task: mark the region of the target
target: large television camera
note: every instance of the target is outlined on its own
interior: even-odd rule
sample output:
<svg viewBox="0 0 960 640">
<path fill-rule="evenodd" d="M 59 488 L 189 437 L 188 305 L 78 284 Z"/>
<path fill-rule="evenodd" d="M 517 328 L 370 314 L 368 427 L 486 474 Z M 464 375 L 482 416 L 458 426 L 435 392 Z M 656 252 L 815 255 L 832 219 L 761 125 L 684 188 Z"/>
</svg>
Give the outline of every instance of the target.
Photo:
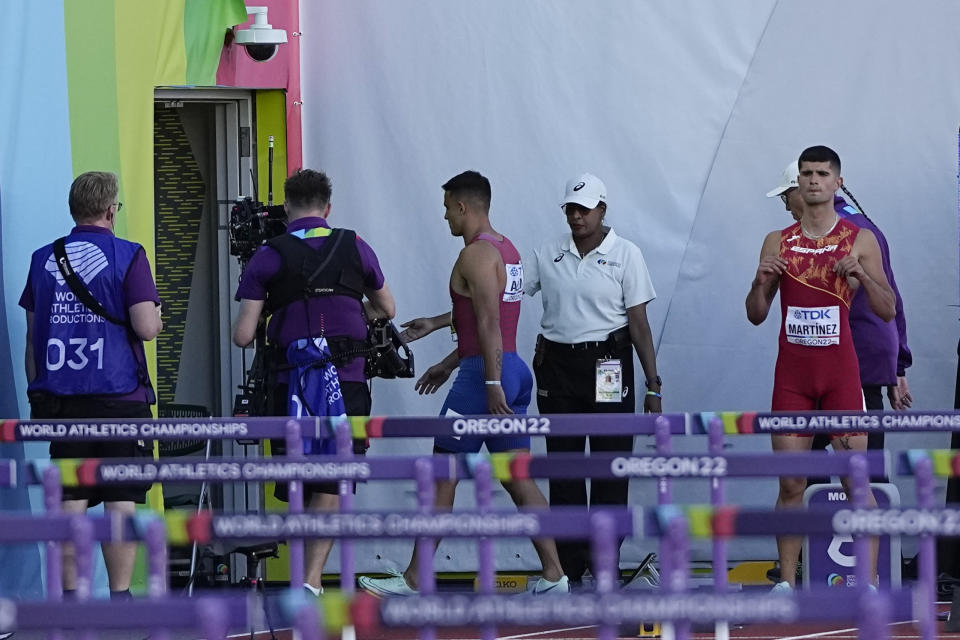
<svg viewBox="0 0 960 640">
<path fill-rule="evenodd" d="M 385 319 L 374 319 L 368 323 L 368 340 L 369 348 L 365 370 L 365 376 L 369 379 L 376 377 L 387 379 L 414 377 L 415 371 L 413 354 L 403 339 L 393 323 Z"/>
<path fill-rule="evenodd" d="M 230 254 L 238 258 L 243 266 L 247 264 L 254 253 L 264 242 L 285 232 L 287 224 L 284 205 L 265 205 L 249 196 L 237 198 L 231 209 L 229 222 Z"/>
</svg>

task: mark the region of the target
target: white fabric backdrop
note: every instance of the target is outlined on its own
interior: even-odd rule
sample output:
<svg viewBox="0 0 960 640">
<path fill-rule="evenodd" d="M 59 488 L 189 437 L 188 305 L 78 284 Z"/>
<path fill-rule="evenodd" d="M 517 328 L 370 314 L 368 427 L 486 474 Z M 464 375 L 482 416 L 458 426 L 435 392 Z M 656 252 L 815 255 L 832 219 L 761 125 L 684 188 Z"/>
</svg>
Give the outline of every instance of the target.
<svg viewBox="0 0 960 640">
<path fill-rule="evenodd" d="M 787 162 L 807 146 L 825 143 L 840 152 L 846 183 L 887 236 L 904 303 L 915 364 L 907 374 L 919 408 L 952 407 L 957 337 L 957 126 L 960 119 L 960 40 L 956 36 L 960 6 L 947 0 L 923 2 L 922 9 L 889 1 L 788 0 L 579 2 L 572 0 L 491 0 L 481 3 L 398 0 L 392 2 L 313 0 L 301 3 L 305 165 L 329 172 L 334 185 L 332 224 L 356 228 L 377 251 L 403 320 L 448 309 L 447 278 L 462 241 L 450 237 L 443 219 L 441 183 L 464 169 L 477 169 L 489 177 L 493 186 L 492 223 L 523 251 L 567 228 L 557 205 L 565 179 L 585 170 L 598 174 L 609 187 L 608 222 L 643 249 L 659 296 L 649 306 L 667 410 L 761 410 L 769 407 L 778 325 L 775 315 L 758 329 L 746 322 L 743 306 L 764 234 L 791 222 L 778 199 L 765 199 Z M 374 413 L 435 415 L 443 396 L 417 397 L 410 382 L 375 382 Z M 519 337 L 519 353 L 529 361 L 540 315 L 539 298 L 525 300 Z M 444 333 L 414 344 L 421 372 L 453 348 Z M 735 501 L 770 505 L 777 491 L 771 482 L 734 494 Z M 890 448 L 947 444 L 943 436 L 893 436 Z M 394 491 L 369 488 L 359 495 L 368 504 L 393 501 Z M 406 562 L 405 544 L 385 554 L 394 562 Z M 766 439 L 736 446 L 768 450 Z M 633 496 L 648 503 L 646 488 L 634 487 Z M 429 442 L 404 445 L 426 453 Z M 520 563 L 537 562 L 528 548 Z"/>
</svg>

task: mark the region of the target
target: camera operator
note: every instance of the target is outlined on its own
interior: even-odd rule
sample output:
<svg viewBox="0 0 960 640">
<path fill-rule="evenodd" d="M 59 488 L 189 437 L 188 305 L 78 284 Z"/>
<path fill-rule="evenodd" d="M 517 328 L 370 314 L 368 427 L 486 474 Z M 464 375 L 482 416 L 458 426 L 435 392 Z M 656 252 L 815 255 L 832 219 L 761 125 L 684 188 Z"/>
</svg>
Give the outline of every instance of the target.
<svg viewBox="0 0 960 640">
<path fill-rule="evenodd" d="M 291 415 L 287 410 L 291 369 L 286 357 L 288 345 L 304 338 L 326 337 L 339 378 L 346 415 L 366 416 L 371 412 L 371 398 L 364 372 L 369 320 L 395 316 L 395 301 L 385 282 L 377 257 L 371 247 L 350 230 L 330 228 L 326 221 L 331 209 L 331 182 L 324 173 L 303 168 L 285 181 L 285 208 L 288 218 L 287 232 L 271 239 L 255 253 L 243 272 L 236 296 L 240 304 L 239 315 L 233 327 L 233 342 L 242 348 L 254 341 L 260 321 L 270 315 L 267 329 L 266 414 L 271 415 Z M 316 540 L 306 545 L 305 587 L 315 595 L 322 593 L 321 581 L 324 564 L 332 546 L 332 540 Z M 308 511 L 335 511 L 339 505 L 337 482 L 304 485 L 304 500 Z M 274 493 L 280 501 L 287 501 L 287 484 L 278 482 Z M 284 441 L 271 441 L 273 453 L 282 455 L 285 451 Z M 355 454 L 365 454 L 365 442 L 354 441 Z"/>
</svg>

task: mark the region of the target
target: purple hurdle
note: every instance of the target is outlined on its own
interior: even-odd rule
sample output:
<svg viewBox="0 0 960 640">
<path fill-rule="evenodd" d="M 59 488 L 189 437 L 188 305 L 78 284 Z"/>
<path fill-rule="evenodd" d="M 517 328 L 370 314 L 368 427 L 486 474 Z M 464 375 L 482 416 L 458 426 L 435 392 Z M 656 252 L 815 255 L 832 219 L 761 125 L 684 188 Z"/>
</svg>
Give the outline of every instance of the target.
<svg viewBox="0 0 960 640">
<path fill-rule="evenodd" d="M 592 527 L 591 546 L 596 582 L 596 593 L 601 596 L 613 593 L 616 589 L 619 566 L 619 552 L 615 530 L 615 524 L 611 515 L 602 511 L 591 514 L 590 519 Z M 615 640 L 617 636 L 618 626 L 610 624 L 602 624 L 598 630 L 598 640 Z"/>
<path fill-rule="evenodd" d="M 198 609 L 202 631 L 206 640 L 225 640 L 228 629 L 228 618 L 226 607 L 221 603 L 212 599 L 208 599 L 198 604 Z"/>
<path fill-rule="evenodd" d="M 850 471 L 851 501 L 854 509 L 863 509 L 867 508 L 870 493 L 869 478 L 866 460 L 860 455 L 853 455 L 849 462 Z M 866 590 L 872 583 L 871 541 L 869 536 L 860 535 L 854 537 L 855 573 L 857 589 Z"/>
<path fill-rule="evenodd" d="M 421 537 L 416 539 L 415 543 L 417 547 L 419 592 L 424 595 L 433 595 L 436 591 L 436 583 L 434 565 L 434 556 L 436 549 L 436 538 Z M 419 512 L 425 514 L 430 514 L 434 513 L 435 489 L 432 461 L 428 458 L 421 458 L 416 461 L 415 466 L 416 484 Z M 436 640 L 436 630 L 432 627 L 423 627 L 420 631 L 420 640 Z"/>
<path fill-rule="evenodd" d="M 887 594 L 867 589 L 861 596 L 860 611 L 860 620 L 858 636 L 861 640 L 889 640 L 890 636 L 889 624 L 890 620 L 890 602 Z"/>
<path fill-rule="evenodd" d="M 936 537 L 928 533 L 920 536 L 918 554 L 918 570 L 919 588 L 926 603 L 921 609 L 919 620 L 921 636 L 922 640 L 933 640 L 936 636 Z M 919 509 L 934 509 L 934 491 L 933 468 L 932 463 L 928 456 L 918 460 L 915 473 L 916 479 L 917 505 Z"/>
<path fill-rule="evenodd" d="M 655 438 L 656 454 L 665 456 L 670 454 L 671 447 L 671 437 L 669 421 L 661 415 L 655 421 Z M 669 536 L 662 536 L 659 542 L 659 555 L 660 571 L 662 576 L 668 576 L 672 570 L 672 542 Z M 657 503 L 661 506 L 672 504 L 672 497 L 670 481 L 665 475 L 657 479 Z M 674 634 L 674 628 L 672 623 L 663 623 L 660 628 L 665 640 L 670 640 Z"/>
<path fill-rule="evenodd" d="M 77 515 L 71 518 L 70 525 L 74 550 L 75 572 L 75 590 L 76 600 L 81 602 L 91 599 L 93 582 L 93 549 L 94 543 L 92 522 L 84 515 Z M 96 637 L 91 629 L 83 629 L 79 634 L 82 640 L 92 640 Z"/>
<path fill-rule="evenodd" d="M 304 571 L 304 540 L 288 540 L 290 559 L 289 573 L 290 577 L 291 588 L 301 588 L 305 580 Z M 300 424 L 294 420 L 288 420 L 285 426 L 286 454 L 288 458 L 304 458 L 303 446 Z M 290 514 L 302 514 L 304 510 L 303 482 L 299 481 L 289 481 L 288 510 Z"/>
<path fill-rule="evenodd" d="M 148 597 L 152 599 L 163 599 L 167 594 L 167 581 L 166 577 L 167 563 L 166 529 L 164 522 L 158 519 L 153 519 L 147 525 L 145 539 L 149 572 L 148 579 Z M 166 640 L 170 639 L 170 633 L 164 629 L 158 629 L 151 632 L 151 637 L 156 640 Z"/>
<path fill-rule="evenodd" d="M 725 593 L 728 588 L 727 569 L 728 559 L 726 539 L 715 535 L 712 541 L 712 558 L 714 591 L 719 594 Z M 722 420 L 715 417 L 710 419 L 708 430 L 708 450 L 711 455 L 722 456 L 724 452 L 724 433 Z M 724 480 L 718 476 L 710 479 L 710 493 L 711 505 L 718 507 L 725 504 L 725 493 Z M 727 640 L 729 636 L 729 626 L 727 621 L 718 621 L 715 626 L 715 640 Z"/>
<path fill-rule="evenodd" d="M 61 545 L 57 542 L 49 540 L 45 542 L 46 558 L 47 601 L 60 602 L 62 598 L 62 556 Z M 43 470 L 42 484 L 46 514 L 55 515 L 61 513 L 62 495 L 62 487 L 59 469 L 53 465 Z M 50 640 L 62 640 L 62 633 L 58 631 L 52 631 L 49 635 Z"/>
<path fill-rule="evenodd" d="M 494 542 L 490 536 L 483 536 L 478 541 L 478 580 L 480 593 L 488 595 L 494 593 L 495 581 Z M 476 465 L 474 472 L 475 491 L 477 507 L 480 512 L 485 512 L 490 510 L 492 506 L 492 478 L 490 462 L 483 460 Z M 481 633 L 482 640 L 493 640 L 496 636 L 496 627 L 492 625 L 482 626 Z"/>
<path fill-rule="evenodd" d="M 355 590 L 355 562 L 353 541 L 343 538 L 340 542 L 340 556 L 341 590 L 347 594 L 353 594 Z M 336 427 L 336 448 L 338 457 L 349 459 L 354 458 L 353 447 L 353 439 L 350 424 L 345 421 Z M 350 480 L 341 480 L 338 486 L 341 512 L 348 512 L 354 509 L 354 482 Z"/>
<path fill-rule="evenodd" d="M 667 537 L 670 541 L 668 547 L 671 556 L 669 564 L 670 570 L 665 576 L 662 588 L 666 594 L 680 595 L 686 591 L 689 571 L 689 553 L 688 524 L 685 518 L 677 516 L 670 519 L 667 528 Z M 662 625 L 663 637 L 667 638 L 669 633 L 677 640 L 689 640 L 691 627 L 690 621 L 679 621 L 669 625 Z"/>
<path fill-rule="evenodd" d="M 655 446 L 657 454 L 662 455 L 668 455 L 671 450 L 671 441 L 670 422 L 663 416 L 659 416 L 655 422 Z M 665 477 L 660 477 L 657 482 L 657 491 L 658 505 L 666 505 L 672 502 L 671 488 L 669 479 Z"/>
<path fill-rule="evenodd" d="M 295 631 L 299 634 L 300 640 L 324 640 L 325 636 L 319 615 L 315 603 L 311 602 L 306 602 L 299 607 L 294 617 L 294 625 Z"/>
</svg>

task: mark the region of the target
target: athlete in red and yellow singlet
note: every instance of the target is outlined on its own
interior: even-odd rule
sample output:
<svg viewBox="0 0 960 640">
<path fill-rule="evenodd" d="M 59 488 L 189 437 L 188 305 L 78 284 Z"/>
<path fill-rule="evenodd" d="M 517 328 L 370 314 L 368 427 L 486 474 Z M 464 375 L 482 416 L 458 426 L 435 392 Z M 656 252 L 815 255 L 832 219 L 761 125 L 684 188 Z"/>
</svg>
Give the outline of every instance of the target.
<svg viewBox="0 0 960 640">
<path fill-rule="evenodd" d="M 775 411 L 855 410 L 863 408 L 857 359 L 847 319 L 854 289 L 863 288 L 872 311 L 883 321 L 890 321 L 895 314 L 895 298 L 883 271 L 879 246 L 873 233 L 840 219 L 833 208 L 833 197 L 842 184 L 839 156 L 828 147 L 809 147 L 799 158 L 797 184 L 803 206 L 798 222 L 785 230 L 770 232 L 764 241 L 757 271 L 746 300 L 747 318 L 757 326 L 765 320 L 777 291 L 781 290 L 782 323 L 775 375 L 772 406 Z M 802 542 L 797 536 L 777 536 L 781 581 L 773 589 L 777 592 L 792 591 Z M 780 477 L 777 505 L 782 508 L 801 506 L 807 477 Z M 813 438 L 774 433 L 771 441 L 775 452 L 808 452 Z M 836 433 L 831 435 L 835 451 L 866 451 L 866 434 Z M 872 540 L 869 574 L 876 577 L 876 540 Z M 848 495 L 853 495 L 848 478 L 841 478 Z M 876 505 L 870 493 L 868 505 Z"/>
<path fill-rule="evenodd" d="M 782 323 L 779 339 L 779 352 L 775 373 L 772 406 L 773 411 L 857 410 L 863 407 L 857 359 L 848 323 L 849 308 L 854 292 L 847 280 L 833 270 L 838 259 L 850 255 L 859 227 L 839 218 L 834 227 L 823 237 L 812 239 L 805 235 L 799 221 L 781 232 L 779 255 L 786 261 L 786 271 L 780 279 L 780 299 Z"/>
</svg>

